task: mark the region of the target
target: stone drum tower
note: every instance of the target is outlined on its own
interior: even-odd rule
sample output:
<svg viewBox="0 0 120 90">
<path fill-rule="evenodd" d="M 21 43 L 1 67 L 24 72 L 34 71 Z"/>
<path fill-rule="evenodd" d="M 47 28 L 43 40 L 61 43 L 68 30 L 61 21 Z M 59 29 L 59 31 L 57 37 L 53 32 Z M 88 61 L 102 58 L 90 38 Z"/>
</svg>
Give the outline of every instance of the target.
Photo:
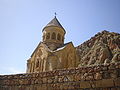
<svg viewBox="0 0 120 90">
<path fill-rule="evenodd" d="M 51 50 L 54 50 L 59 47 L 63 45 L 64 43 L 64 39 L 65 33 L 66 33 L 64 29 L 57 19 L 55 15 L 55 18 L 52 20 L 44 27 L 43 32 L 43 43 L 47 45 Z"/>
</svg>

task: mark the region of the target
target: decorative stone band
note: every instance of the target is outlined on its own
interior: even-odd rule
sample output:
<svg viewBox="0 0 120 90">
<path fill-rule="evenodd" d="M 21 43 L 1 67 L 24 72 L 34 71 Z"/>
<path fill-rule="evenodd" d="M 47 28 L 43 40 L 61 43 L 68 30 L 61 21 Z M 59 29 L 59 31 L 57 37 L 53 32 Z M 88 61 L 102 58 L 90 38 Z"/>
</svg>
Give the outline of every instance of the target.
<svg viewBox="0 0 120 90">
<path fill-rule="evenodd" d="M 94 66 L 84 67 L 70 69 L 64 70 L 58 70 L 45 72 L 37 73 L 31 73 L 11 75 L 1 75 L 0 78 L 0 90 L 78 90 L 76 89 L 85 90 L 95 90 L 93 89 L 100 90 L 120 90 L 120 63 L 114 63 L 110 64 Z M 116 89 L 117 88 L 119 89 Z"/>
</svg>

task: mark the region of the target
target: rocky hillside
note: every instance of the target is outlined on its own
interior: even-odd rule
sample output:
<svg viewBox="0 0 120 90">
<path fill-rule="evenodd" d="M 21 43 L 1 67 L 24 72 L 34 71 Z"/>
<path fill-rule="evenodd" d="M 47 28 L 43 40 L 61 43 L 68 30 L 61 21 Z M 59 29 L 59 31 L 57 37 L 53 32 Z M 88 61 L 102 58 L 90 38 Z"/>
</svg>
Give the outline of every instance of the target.
<svg viewBox="0 0 120 90">
<path fill-rule="evenodd" d="M 76 47 L 78 55 L 79 55 L 79 66 L 93 65 L 104 64 L 118 62 L 120 62 L 120 34 L 118 33 L 111 32 L 105 31 L 103 31 L 96 34 L 96 35 L 89 40 L 85 42 L 77 47 Z"/>
</svg>

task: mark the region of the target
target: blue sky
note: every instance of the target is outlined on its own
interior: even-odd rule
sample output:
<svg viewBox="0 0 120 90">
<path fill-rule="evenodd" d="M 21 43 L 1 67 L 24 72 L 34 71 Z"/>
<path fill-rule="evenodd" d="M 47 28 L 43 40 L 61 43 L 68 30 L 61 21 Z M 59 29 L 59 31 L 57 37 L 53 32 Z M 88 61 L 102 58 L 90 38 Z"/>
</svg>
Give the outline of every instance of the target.
<svg viewBox="0 0 120 90">
<path fill-rule="evenodd" d="M 103 30 L 107 30 L 111 32 L 115 32 L 120 33 L 120 0 L 0 0 L 0 74 L 7 74 L 24 73 L 26 70 L 26 63 L 32 53 L 38 44 L 41 40 L 43 27 L 52 19 L 54 18 L 54 13 L 57 12 L 57 17 L 58 19 L 65 29 L 67 33 L 66 35 L 65 42 L 73 41 L 71 42 L 73 42 L 75 46 L 79 45 L 93 36 L 98 32 L 100 32 Z"/>
</svg>

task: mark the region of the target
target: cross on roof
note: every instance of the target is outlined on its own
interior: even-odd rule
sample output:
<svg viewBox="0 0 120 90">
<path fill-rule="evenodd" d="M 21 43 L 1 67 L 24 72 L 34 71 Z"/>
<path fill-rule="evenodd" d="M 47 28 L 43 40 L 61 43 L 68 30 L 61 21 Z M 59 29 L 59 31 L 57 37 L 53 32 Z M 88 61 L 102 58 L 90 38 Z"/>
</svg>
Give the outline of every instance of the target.
<svg viewBox="0 0 120 90">
<path fill-rule="evenodd" d="M 54 15 L 55 13 L 55 18 L 57 14 L 55 11 Z"/>
</svg>

